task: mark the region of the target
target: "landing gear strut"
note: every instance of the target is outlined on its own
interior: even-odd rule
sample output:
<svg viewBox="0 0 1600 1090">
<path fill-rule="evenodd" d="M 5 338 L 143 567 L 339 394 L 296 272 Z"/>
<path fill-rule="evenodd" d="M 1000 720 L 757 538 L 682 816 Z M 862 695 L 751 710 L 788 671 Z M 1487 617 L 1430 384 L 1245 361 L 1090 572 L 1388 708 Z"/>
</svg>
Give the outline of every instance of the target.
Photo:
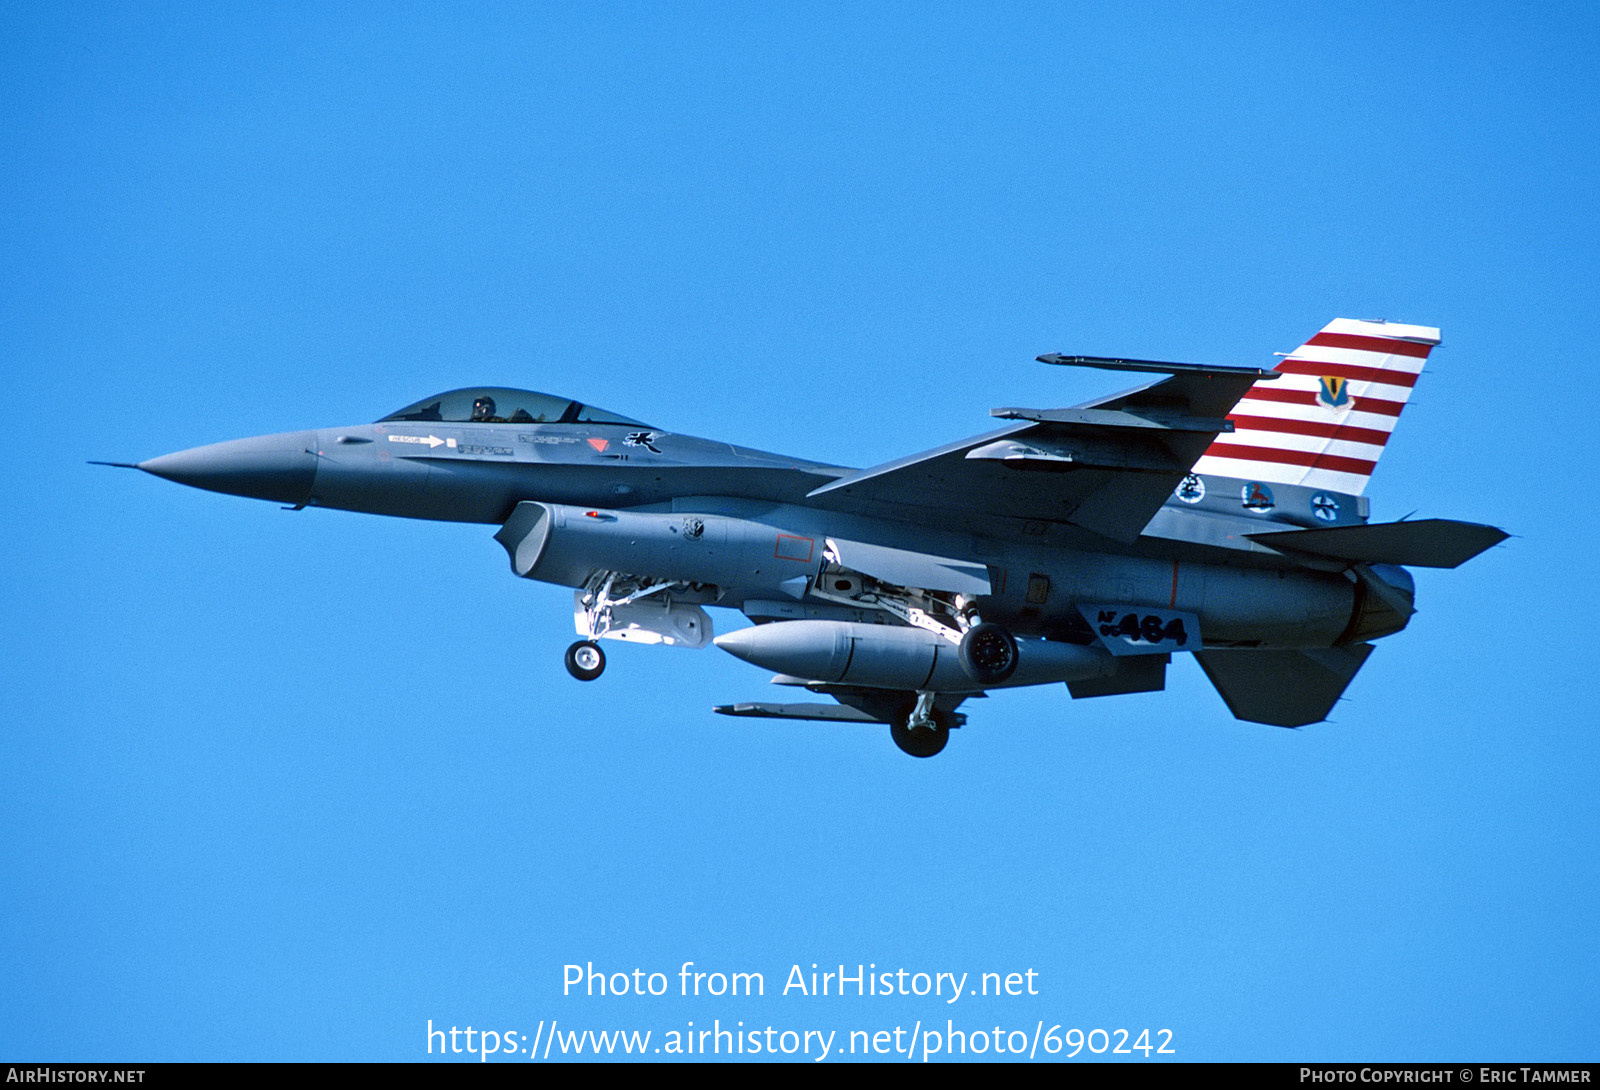
<svg viewBox="0 0 1600 1090">
<path fill-rule="evenodd" d="M 919 692 L 914 706 L 891 721 L 890 727 L 892 740 L 902 751 L 914 757 L 925 758 L 934 756 L 945 748 L 949 734 L 949 718 L 933 706 L 934 694 L 930 692 Z"/>
<path fill-rule="evenodd" d="M 579 641 L 572 644 L 567 650 L 565 656 L 565 665 L 568 672 L 576 679 L 582 681 L 591 681 L 596 679 L 603 673 L 606 664 L 605 655 L 597 643 L 590 641 Z"/>
</svg>

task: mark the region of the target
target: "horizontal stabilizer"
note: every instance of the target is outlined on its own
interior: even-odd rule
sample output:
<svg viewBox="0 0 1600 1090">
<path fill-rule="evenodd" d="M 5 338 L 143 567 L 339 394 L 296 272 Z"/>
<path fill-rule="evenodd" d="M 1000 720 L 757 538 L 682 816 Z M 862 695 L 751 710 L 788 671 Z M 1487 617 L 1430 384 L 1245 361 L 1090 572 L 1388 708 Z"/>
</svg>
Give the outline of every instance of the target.
<svg viewBox="0 0 1600 1090">
<path fill-rule="evenodd" d="M 1323 721 L 1372 651 L 1372 646 L 1365 643 L 1333 648 L 1298 650 L 1221 649 L 1196 652 L 1197 659 L 1236 719 L 1284 727 L 1296 727 Z"/>
<path fill-rule="evenodd" d="M 1269 547 L 1358 562 L 1441 568 L 1454 568 L 1507 538 L 1508 534 L 1493 526 L 1443 519 L 1421 520 L 1251 534 L 1249 538 Z"/>
</svg>

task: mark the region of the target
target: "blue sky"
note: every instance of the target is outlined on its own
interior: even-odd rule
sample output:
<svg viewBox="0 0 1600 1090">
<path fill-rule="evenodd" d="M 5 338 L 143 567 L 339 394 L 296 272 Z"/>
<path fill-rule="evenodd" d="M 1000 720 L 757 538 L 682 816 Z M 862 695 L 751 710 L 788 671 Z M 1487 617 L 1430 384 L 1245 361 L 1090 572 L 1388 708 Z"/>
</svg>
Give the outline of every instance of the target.
<svg viewBox="0 0 1600 1090">
<path fill-rule="evenodd" d="M 1597 17 L 1586 5 L 990 6 L 546 5 L 23 5 L 1 11 L 0 370 L 13 417 L 0 618 L 0 1057 L 19 1060 L 426 1059 L 426 1026 L 680 1030 L 711 1025 L 851 1031 L 913 1026 L 1171 1029 L 1179 1059 L 1596 1059 L 1598 725 L 1589 661 L 1599 598 L 1587 559 L 1599 531 L 1589 482 L 1597 295 Z M 1293 733 L 1235 722 L 1192 662 L 1171 670 L 1166 693 L 1074 704 L 1058 686 L 996 695 L 935 761 L 905 759 L 879 729 L 722 719 L 712 704 L 766 698 L 765 674 L 720 653 L 615 646 L 601 682 L 572 682 L 559 659 L 571 636 L 568 592 L 513 579 L 487 528 L 277 508 L 84 463 L 149 457 L 226 438 L 371 420 L 430 392 L 477 383 L 549 389 L 689 434 L 862 466 L 987 429 L 994 405 L 1071 405 L 1119 382 L 1032 363 L 1044 350 L 1264 365 L 1338 315 L 1437 325 L 1445 332 L 1370 489 L 1375 517 L 1451 516 L 1501 525 L 1517 536 L 1456 572 L 1419 572 L 1419 616 L 1374 655 L 1328 723 Z M 830 1001 L 778 995 L 792 964 L 1038 974 L 1038 996 Z M 667 973 L 675 990 L 662 998 L 561 996 L 563 965 Z M 766 975 L 765 998 L 711 1000 L 674 994 L 682 963 Z"/>
</svg>

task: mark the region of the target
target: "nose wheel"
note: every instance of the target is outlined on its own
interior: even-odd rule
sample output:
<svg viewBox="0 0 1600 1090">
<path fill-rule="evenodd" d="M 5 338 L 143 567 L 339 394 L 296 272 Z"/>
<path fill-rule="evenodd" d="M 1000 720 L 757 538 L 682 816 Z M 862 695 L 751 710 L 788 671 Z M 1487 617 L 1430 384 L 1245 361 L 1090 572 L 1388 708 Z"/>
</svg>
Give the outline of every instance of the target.
<svg viewBox="0 0 1600 1090">
<path fill-rule="evenodd" d="M 565 653 L 565 666 L 570 675 L 579 681 L 591 681 L 597 679 L 604 671 L 606 663 L 605 656 L 599 645 L 592 641 L 579 641 L 572 644 Z"/>
</svg>

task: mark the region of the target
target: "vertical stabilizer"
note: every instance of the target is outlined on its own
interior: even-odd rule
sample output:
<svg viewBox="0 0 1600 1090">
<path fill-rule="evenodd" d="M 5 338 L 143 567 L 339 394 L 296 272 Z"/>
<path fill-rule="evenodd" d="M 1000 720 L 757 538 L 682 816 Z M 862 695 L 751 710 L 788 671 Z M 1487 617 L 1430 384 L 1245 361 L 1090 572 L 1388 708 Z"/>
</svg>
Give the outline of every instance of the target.
<svg viewBox="0 0 1600 1090">
<path fill-rule="evenodd" d="M 1244 394 L 1228 417 L 1235 423 L 1235 432 L 1219 437 L 1193 467 L 1196 474 L 1224 476 L 1321 489 L 1353 495 L 1362 494 L 1432 347 L 1440 343 L 1439 329 L 1387 322 L 1335 319 L 1277 366 L 1278 379 L 1258 382 Z"/>
</svg>

